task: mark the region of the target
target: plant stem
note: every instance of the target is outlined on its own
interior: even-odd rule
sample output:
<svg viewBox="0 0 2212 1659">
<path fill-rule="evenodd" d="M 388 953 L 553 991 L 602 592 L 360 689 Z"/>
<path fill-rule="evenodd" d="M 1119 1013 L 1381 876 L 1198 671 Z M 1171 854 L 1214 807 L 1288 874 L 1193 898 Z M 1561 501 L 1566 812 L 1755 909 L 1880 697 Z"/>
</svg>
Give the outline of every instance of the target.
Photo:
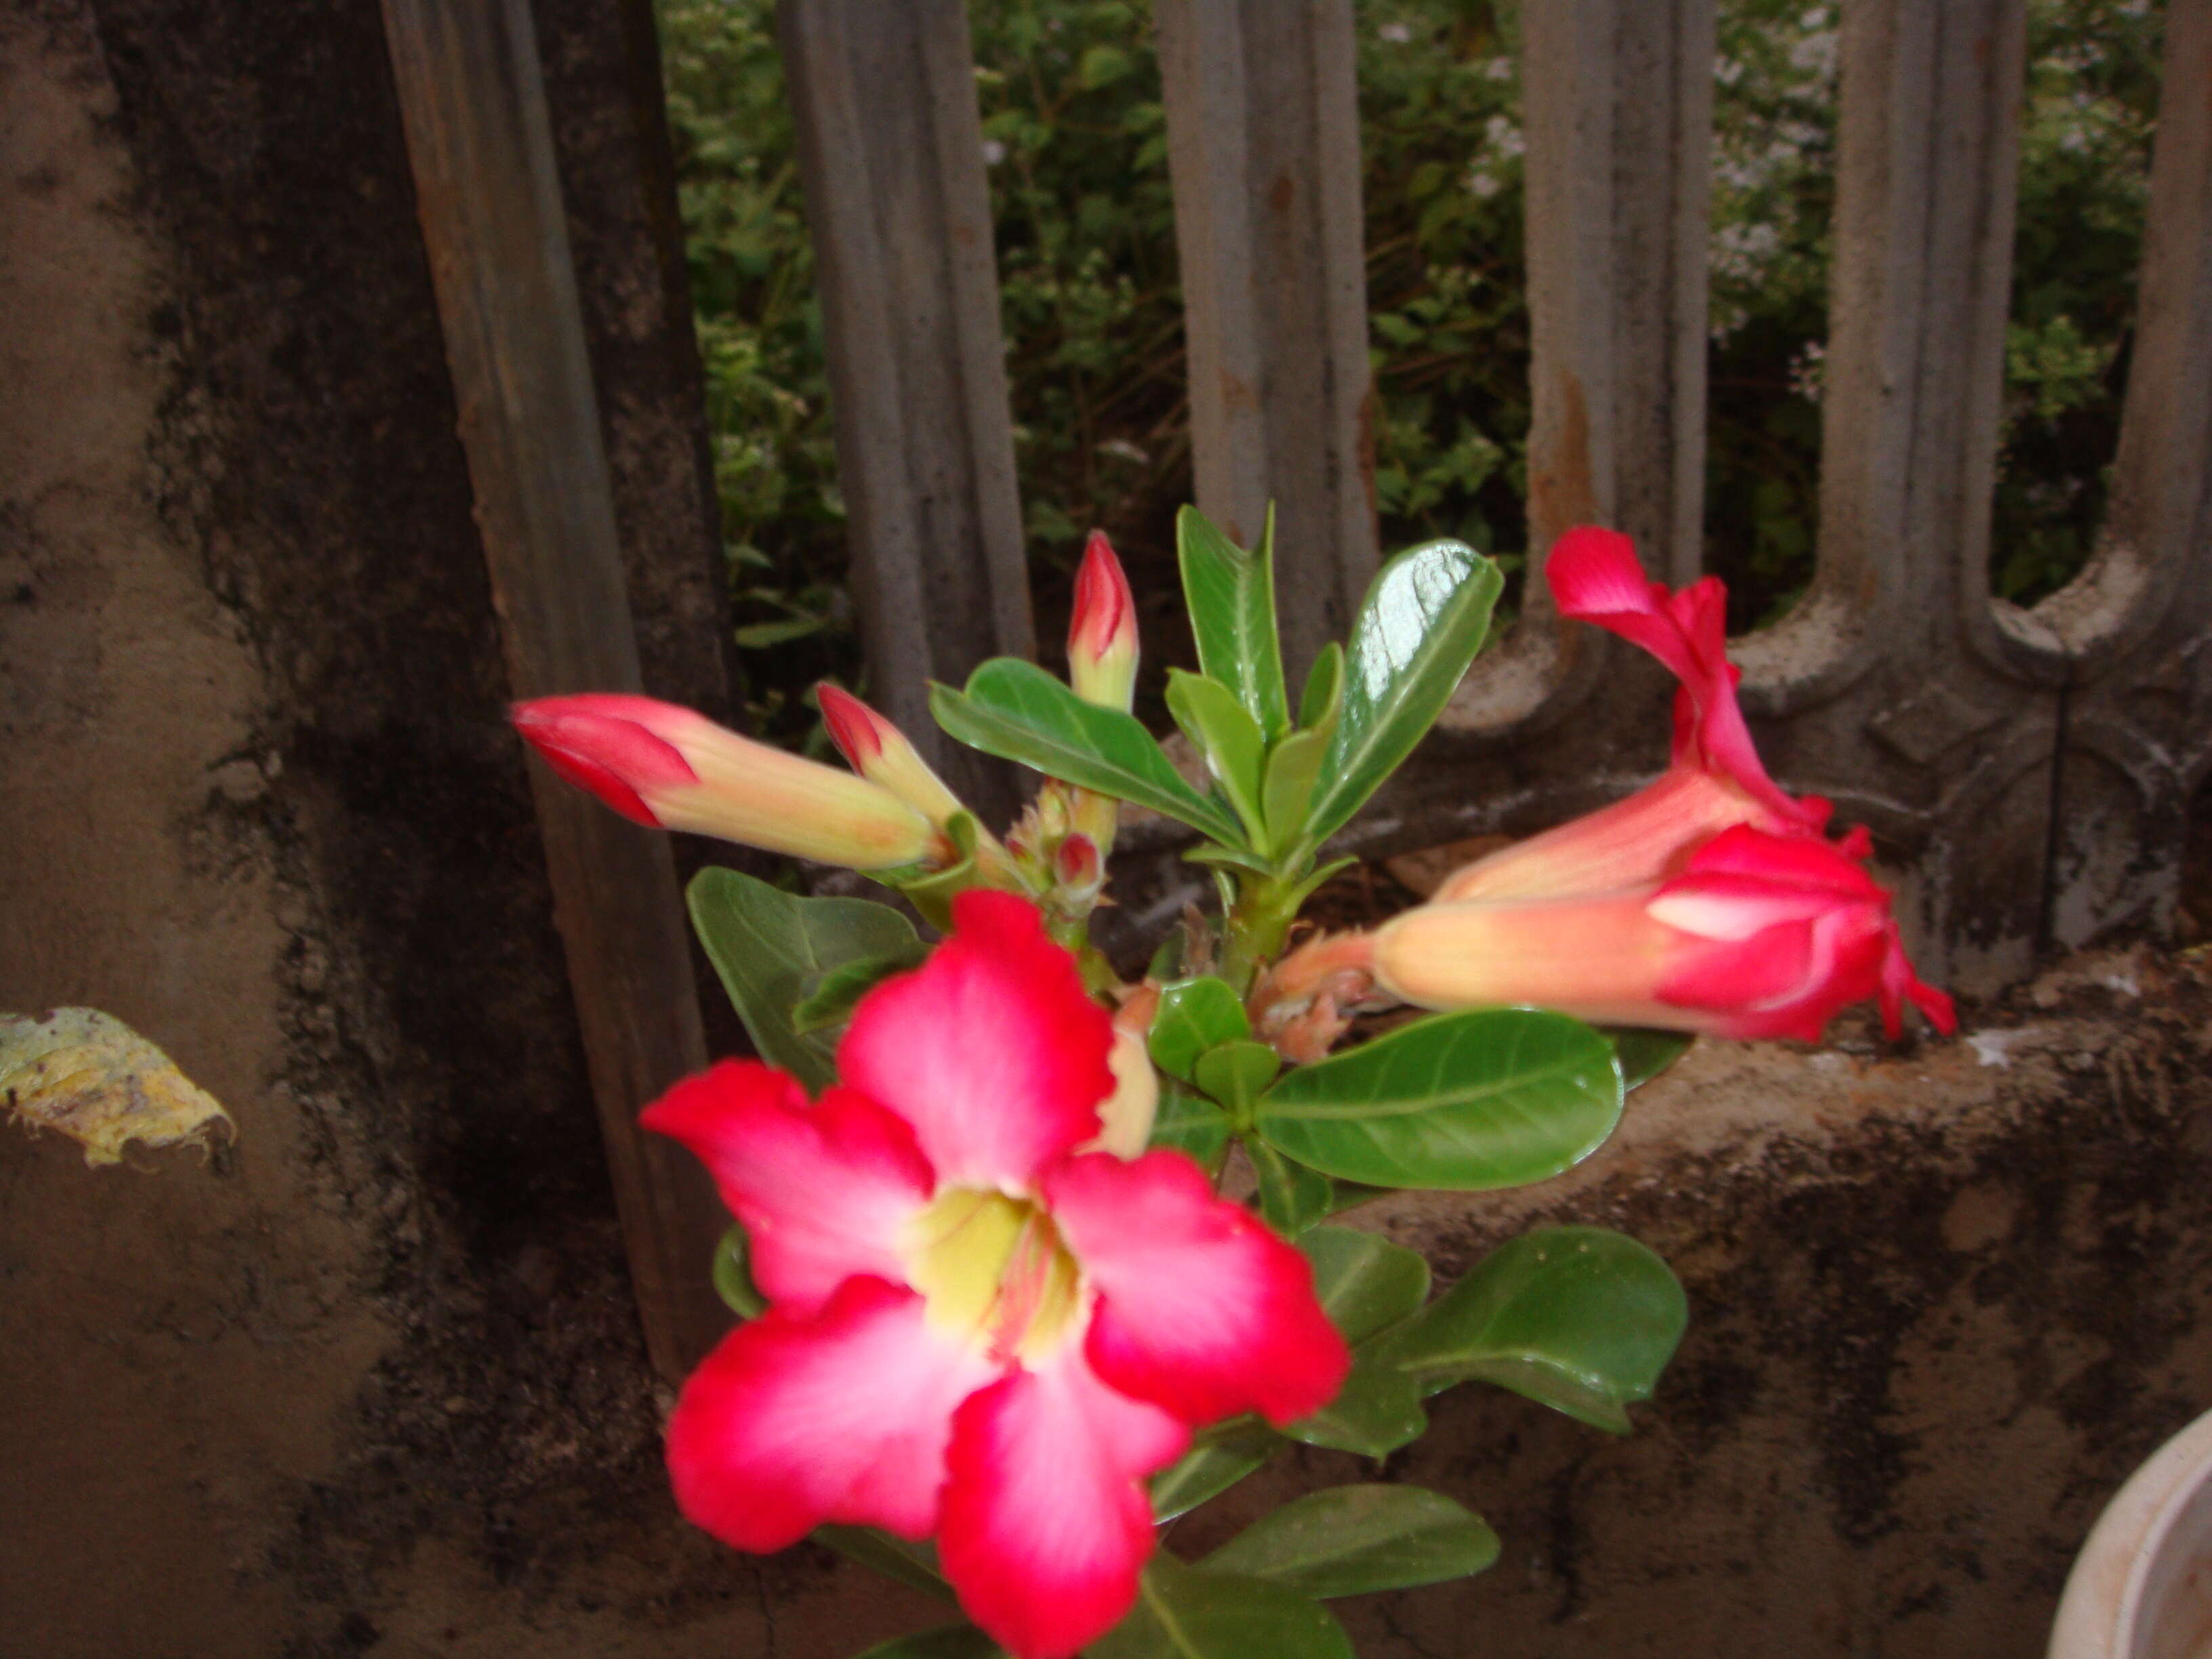
<svg viewBox="0 0 2212 1659">
<path fill-rule="evenodd" d="M 1282 874 L 1239 876 L 1237 898 L 1225 917 L 1224 963 L 1220 973 L 1241 996 L 1249 993 L 1258 971 L 1281 952 L 1291 923 L 1296 919 L 1297 881 Z"/>
</svg>

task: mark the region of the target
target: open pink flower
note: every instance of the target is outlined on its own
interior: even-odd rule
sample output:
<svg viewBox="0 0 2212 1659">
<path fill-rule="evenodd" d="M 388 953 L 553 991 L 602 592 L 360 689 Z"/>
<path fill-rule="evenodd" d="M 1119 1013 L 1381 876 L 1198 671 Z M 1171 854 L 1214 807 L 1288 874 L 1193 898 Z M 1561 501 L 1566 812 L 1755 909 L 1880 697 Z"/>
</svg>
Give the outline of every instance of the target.
<svg viewBox="0 0 2212 1659">
<path fill-rule="evenodd" d="M 1678 677 L 1672 763 L 1660 780 L 1622 801 L 1522 842 L 1455 872 L 1434 895 L 1441 902 L 1597 892 L 1656 880 L 1680 872 L 1698 847 L 1730 826 L 1747 823 L 1771 836 L 1820 836 L 1830 815 L 1830 803 L 1818 797 L 1794 798 L 1771 782 L 1756 752 L 1735 696 L 1740 674 L 1725 656 L 1725 588 L 1717 578 L 1707 577 L 1676 592 L 1644 577 L 1629 537 L 1596 526 L 1570 530 L 1553 547 L 1546 570 L 1561 613 L 1604 628 L 1648 650 Z"/>
<path fill-rule="evenodd" d="M 1895 1036 L 1908 999 L 1947 1034 L 1956 1025 L 1949 998 L 1917 978 L 1903 951 L 1887 894 L 1864 871 L 1864 831 L 1832 844 L 1813 836 L 1776 836 L 1741 823 L 1711 837 L 1668 879 L 1616 890 L 1554 897 L 1433 903 L 1407 912 L 1379 930 L 1364 954 L 1376 981 L 1402 1000 L 1437 1008 L 1532 1003 L 1598 1022 L 1713 1032 L 1725 1036 L 1817 1038 L 1828 1018 L 1847 1005 L 1878 996 L 1887 1029 Z"/>
<path fill-rule="evenodd" d="M 953 900 L 954 933 L 919 970 L 886 982 L 862 1000 L 838 1053 L 841 1083 L 811 1104 L 793 1079 L 753 1061 L 728 1061 L 675 1087 L 642 1120 L 698 1153 L 750 1236 L 753 1273 L 771 1307 L 728 1336 L 686 1384 L 669 1427 L 669 1461 L 678 1504 L 694 1522 L 739 1548 L 779 1550 L 824 1522 L 878 1525 L 914 1540 L 935 1535 L 943 1567 L 972 1619 L 1023 1659 L 1058 1659 L 1110 1629 L 1130 1606 L 1155 1536 L 1143 1480 L 1183 1452 L 1193 1426 L 1250 1409 L 1280 1425 L 1328 1403 L 1349 1368 L 1346 1346 L 1317 1304 L 1305 1259 L 1244 1211 L 1216 1198 L 1199 1166 L 1181 1153 L 1079 1152 L 1101 1133 L 1100 1107 L 1115 1091 L 1112 1025 L 1026 901 L 979 889 Z"/>
</svg>

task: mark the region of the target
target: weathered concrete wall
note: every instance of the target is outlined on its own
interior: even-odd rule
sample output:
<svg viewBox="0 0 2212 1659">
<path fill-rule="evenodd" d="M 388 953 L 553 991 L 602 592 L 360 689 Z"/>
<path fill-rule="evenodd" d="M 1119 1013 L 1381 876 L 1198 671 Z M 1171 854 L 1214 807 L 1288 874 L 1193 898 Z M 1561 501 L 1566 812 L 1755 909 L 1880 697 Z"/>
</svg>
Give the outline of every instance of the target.
<svg viewBox="0 0 2212 1659">
<path fill-rule="evenodd" d="M 0 1649 L 46 1659 L 199 1656 L 847 1654 L 931 1613 L 808 1552 L 755 1565 L 688 1533 L 672 1510 L 515 745 L 374 6 L 365 0 L 9 0 L 0 12 L 0 1007 L 88 1001 L 131 1018 L 231 1105 L 244 1138 L 214 1164 L 88 1172 L 66 1146 L 0 1130 Z M 2069 1553 L 2130 1463 L 2212 1397 L 2212 1087 L 2201 972 L 2148 958 L 2077 975 L 1982 1018 L 2024 1033 L 1986 1067 L 1971 1046 L 1707 1048 L 1637 1099 L 1622 1138 L 1571 1181 L 1499 1200 L 1410 1204 L 1380 1218 L 1455 1267 L 1532 1219 L 1582 1217 L 1628 1227 L 1678 1262 L 1695 1310 L 1682 1359 L 1632 1438 L 1614 1443 L 1500 1395 L 1453 1395 L 1433 1439 L 1391 1467 L 1462 1495 L 1499 1525 L 1508 1555 L 1480 1580 L 1347 1608 L 1368 1655 L 2008 1655 L 2035 1651 Z M 638 137 L 635 64 L 602 79 L 612 14 L 559 1 L 542 9 L 626 542 L 656 688 L 714 701 L 713 586 L 696 471 L 666 259 L 630 239 L 616 200 Z M 1241 1499 L 1177 1533 L 1187 1547 L 1230 1526 Z M 1344 1479 L 1344 1463 L 1316 1456 L 1283 1479 Z"/>
</svg>

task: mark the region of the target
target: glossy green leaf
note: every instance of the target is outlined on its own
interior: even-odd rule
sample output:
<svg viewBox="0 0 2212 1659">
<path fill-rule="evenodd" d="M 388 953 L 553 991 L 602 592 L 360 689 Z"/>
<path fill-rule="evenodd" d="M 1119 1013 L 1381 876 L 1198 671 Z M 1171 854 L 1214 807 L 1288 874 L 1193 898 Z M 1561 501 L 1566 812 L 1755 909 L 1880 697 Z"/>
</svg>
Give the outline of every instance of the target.
<svg viewBox="0 0 2212 1659">
<path fill-rule="evenodd" d="M 1060 680 L 1030 663 L 1000 657 L 978 666 L 963 693 L 939 684 L 931 688 L 931 708 L 940 726 L 958 741 L 1090 789 L 1164 813 L 1231 845 L 1241 840 L 1241 830 L 1231 814 L 1185 784 L 1145 727 L 1127 713 L 1085 702 Z"/>
<path fill-rule="evenodd" d="M 1376 1235 L 1346 1228 L 1316 1226 L 1296 1241 L 1312 1265 L 1316 1297 L 1348 1343 L 1356 1344 L 1417 1312 L 1425 1302 L 1431 1278 L 1426 1261 L 1419 1254 Z"/>
<path fill-rule="evenodd" d="M 896 1638 L 867 1650 L 854 1659 L 1000 1659 L 1004 1651 L 977 1627 L 963 1622 Z"/>
<path fill-rule="evenodd" d="M 1328 1213 L 1334 1188 L 1328 1176 L 1291 1159 L 1260 1140 L 1247 1137 L 1244 1144 L 1257 1178 L 1260 1214 L 1268 1225 L 1285 1237 L 1295 1239 Z"/>
<path fill-rule="evenodd" d="M 1352 1659 L 1352 1649 L 1340 1626 L 1319 1603 L 1261 1579 L 1194 1570 L 1164 1550 L 1156 1553 L 1143 1574 L 1137 1605 L 1118 1627 L 1084 1650 L 1089 1659 Z"/>
<path fill-rule="evenodd" d="M 1481 1191 L 1541 1181 L 1572 1165 L 1602 1143 L 1620 1119 L 1623 1092 L 1611 1042 L 1581 1022 L 1547 1011 L 1480 1010 L 1422 1019 L 1366 1044 L 1288 1073 L 1261 1098 L 1258 1132 L 1280 1151 L 1340 1178 L 1373 1185 Z"/>
<path fill-rule="evenodd" d="M 1376 1352 L 1431 1391 L 1459 1381 L 1482 1380 L 1502 1386 L 1616 1434 L 1629 1430 L 1625 1404 L 1648 1399 L 1686 1327 L 1686 1303 L 1680 1285 L 1662 1259 L 1633 1239 L 1604 1229 L 1578 1226 L 1536 1229 L 1492 1252 L 1415 1318 L 1382 1338 Z"/>
<path fill-rule="evenodd" d="M 1427 1392 L 1419 1376 L 1368 1352 L 1357 1354 L 1348 1378 L 1334 1399 L 1319 1411 L 1287 1425 L 1283 1432 L 1300 1443 L 1380 1458 L 1420 1437 L 1428 1425 L 1421 1403 Z"/>
<path fill-rule="evenodd" d="M 1281 1069 L 1281 1059 L 1268 1045 L 1248 1039 L 1237 1039 L 1218 1045 L 1196 1057 L 1191 1075 L 1197 1086 L 1229 1109 L 1233 1124 L 1247 1122 L 1251 1105 Z"/>
<path fill-rule="evenodd" d="M 1256 1577 L 1316 1599 L 1370 1593 L 1448 1581 L 1482 1571 L 1497 1561 L 1501 1542 L 1489 1526 L 1459 1504 L 1439 1493 L 1413 1486 L 1363 1483 L 1302 1495 L 1263 1517 L 1203 1561 L 1203 1569 Z"/>
<path fill-rule="evenodd" d="M 1170 1080 L 1163 1082 L 1149 1145 L 1182 1150 L 1212 1174 L 1218 1170 L 1231 1131 L 1226 1115 L 1218 1103 Z"/>
<path fill-rule="evenodd" d="M 1200 1432 L 1188 1452 L 1152 1478 L 1149 1492 L 1156 1520 L 1164 1522 L 1198 1506 L 1256 1471 L 1292 1443 L 1255 1417 L 1242 1416 Z"/>
<path fill-rule="evenodd" d="M 1648 1028 L 1600 1027 L 1613 1043 L 1622 1073 L 1625 1091 L 1632 1091 L 1664 1072 L 1685 1054 L 1694 1039 L 1686 1033 Z"/>
<path fill-rule="evenodd" d="M 1306 678 L 1300 699 L 1298 722 L 1300 728 L 1326 733 L 1332 730 L 1340 711 L 1344 683 L 1344 649 L 1339 642 L 1331 640 L 1318 653 Z"/>
<path fill-rule="evenodd" d="M 918 966 L 928 952 L 917 939 L 912 950 L 857 958 L 809 977 L 810 988 L 792 1011 L 793 1032 L 800 1036 L 846 1024 L 860 998 L 887 977 Z"/>
<path fill-rule="evenodd" d="M 1326 730 L 1297 732 L 1281 740 L 1267 757 L 1262 796 L 1266 844 L 1271 848 L 1288 847 L 1299 841 L 1331 736 Z"/>
<path fill-rule="evenodd" d="M 1189 1081 L 1198 1055 L 1212 1048 L 1250 1036 L 1249 1020 L 1240 999 L 1224 981 L 1211 975 L 1196 975 L 1164 986 L 1149 1036 L 1149 1048 L 1155 1065 L 1172 1075 Z"/>
<path fill-rule="evenodd" d="M 741 1224 L 733 1224 L 724 1234 L 714 1253 L 711 1273 L 714 1286 L 726 1306 L 742 1319 L 752 1319 L 766 1310 L 768 1302 L 751 1279 L 749 1264 L 749 1242 Z"/>
<path fill-rule="evenodd" d="M 1274 607 L 1272 567 L 1273 509 L 1269 507 L 1260 549 L 1253 553 L 1239 548 L 1193 507 L 1183 507 L 1177 517 L 1179 562 L 1200 666 L 1206 675 L 1228 687 L 1253 718 L 1266 738 L 1273 740 L 1289 731 L 1288 708 Z"/>
<path fill-rule="evenodd" d="M 957 1603 L 951 1586 L 936 1568 L 934 1550 L 927 1543 L 912 1544 L 874 1528 L 825 1523 L 812 1531 L 811 1539 L 883 1575 L 945 1601 Z"/>
<path fill-rule="evenodd" d="M 1503 580 L 1492 561 L 1456 542 L 1437 541 L 1401 554 L 1386 564 L 1370 587 L 1354 625 L 1345 663 L 1342 708 L 1299 848 L 1310 850 L 1343 826 L 1425 735 L 1481 647 Z"/>
<path fill-rule="evenodd" d="M 1266 823 L 1261 801 L 1265 743 L 1255 720 L 1229 689 L 1210 677 L 1170 668 L 1165 700 L 1172 718 L 1207 760 L 1210 774 L 1219 784 L 1255 842 L 1264 844 Z"/>
<path fill-rule="evenodd" d="M 789 1072 L 817 1092 L 833 1079 L 835 1044 L 823 1031 L 801 1036 L 793 1030 L 793 1012 L 823 973 L 859 960 L 915 952 L 921 949 L 911 923 L 890 906 L 861 899 L 800 897 L 737 871 L 710 866 L 693 878 L 686 895 L 695 929 L 763 1060 Z"/>
</svg>

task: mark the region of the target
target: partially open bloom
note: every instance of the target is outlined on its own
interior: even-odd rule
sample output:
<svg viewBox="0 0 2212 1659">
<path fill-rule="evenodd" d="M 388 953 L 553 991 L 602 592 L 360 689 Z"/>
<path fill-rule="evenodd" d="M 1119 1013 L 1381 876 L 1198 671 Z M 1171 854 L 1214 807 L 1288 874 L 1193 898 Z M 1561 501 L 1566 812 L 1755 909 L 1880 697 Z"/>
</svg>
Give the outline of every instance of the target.
<svg viewBox="0 0 2212 1659">
<path fill-rule="evenodd" d="M 1565 896 L 1432 903 L 1407 912 L 1382 927 L 1362 953 L 1379 985 L 1402 1000 L 1437 1008 L 1533 1003 L 1595 1022 L 1672 1028 L 1742 1038 L 1785 1036 L 1814 1040 L 1835 1012 L 1870 996 L 1879 997 L 1886 1026 L 1894 1037 L 1907 999 L 1946 1033 L 1956 1025 L 1948 997 L 1918 981 L 1905 955 L 1886 893 L 1864 871 L 1864 832 L 1834 845 L 1815 836 L 1778 836 L 1741 823 L 1702 843 L 1677 875 L 1633 887 Z"/>
<path fill-rule="evenodd" d="M 1325 1405 L 1344 1381 L 1349 1354 L 1317 1304 L 1304 1258 L 1244 1211 L 1217 1198 L 1200 1168 L 1178 1152 L 1085 1152 L 1116 1087 L 1109 1015 L 1083 994 L 1073 959 L 1046 939 L 1037 911 L 1011 894 L 974 889 L 953 899 L 954 933 L 918 971 L 884 982 L 861 1001 L 837 1054 L 842 1082 L 811 1104 L 793 1079 L 752 1061 L 726 1062 L 671 1091 L 642 1120 L 697 1152 L 747 1230 L 768 1312 L 730 1334 L 687 1383 L 669 1425 L 669 1462 L 679 1504 L 693 1521 L 739 1548 L 778 1550 L 824 1522 L 874 1524 L 914 1540 L 935 1535 L 943 1567 L 970 1618 L 1022 1659 L 1059 1659 L 1109 1630 L 1130 1606 L 1155 1535 L 1143 1480 L 1182 1453 L 1193 1426 L 1250 1409 L 1280 1425 Z"/>
<path fill-rule="evenodd" d="M 1832 808 L 1825 799 L 1792 797 L 1771 782 L 1756 753 L 1735 696 L 1740 674 L 1725 656 L 1725 588 L 1711 576 L 1675 592 L 1644 578 L 1628 537 L 1609 530 L 1585 526 L 1568 532 L 1555 545 L 1546 567 L 1550 586 L 1563 615 L 1603 627 L 1651 653 L 1678 677 L 1672 763 L 1660 780 L 1622 801 L 1513 845 L 1455 872 L 1433 896 L 1437 902 L 1554 896 L 1626 888 L 1678 873 L 1703 843 L 1732 825 L 1747 824 L 1775 836 L 1820 836 Z"/>
<path fill-rule="evenodd" d="M 930 819 L 880 785 L 741 737 L 688 709 L 642 696 L 594 694 L 544 698 L 516 704 L 510 715 L 516 727 L 555 770 L 628 817 L 650 826 L 708 835 L 799 857 L 866 870 L 887 869 L 942 857 L 949 849 Z"/>
<path fill-rule="evenodd" d="M 1078 573 L 1068 642 L 1071 684 L 1079 697 L 1095 704 L 1126 711 L 1131 707 L 1139 652 L 1135 605 L 1129 583 L 1103 532 L 1092 531 Z"/>
</svg>

